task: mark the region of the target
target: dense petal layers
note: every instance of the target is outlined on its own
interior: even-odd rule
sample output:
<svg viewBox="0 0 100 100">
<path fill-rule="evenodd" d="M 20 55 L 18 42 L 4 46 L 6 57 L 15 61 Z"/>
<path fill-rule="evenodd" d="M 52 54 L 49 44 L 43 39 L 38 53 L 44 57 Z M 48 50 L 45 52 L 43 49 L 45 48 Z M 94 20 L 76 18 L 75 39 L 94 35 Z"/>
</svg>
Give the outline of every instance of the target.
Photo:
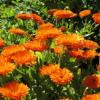
<svg viewBox="0 0 100 100">
<path fill-rule="evenodd" d="M 22 83 L 19 83 L 15 81 L 11 81 L 13 82 L 6 83 L 3 87 L 0 87 L 0 94 L 4 96 L 5 97 L 16 100 L 22 100 L 20 99 L 28 94 L 29 88 L 27 87 L 28 86 Z"/>
<path fill-rule="evenodd" d="M 29 41 L 24 44 L 25 48 L 29 50 L 39 51 L 43 51 L 47 49 L 47 47 L 46 43 L 40 40 L 36 40 L 34 39 L 33 41 Z"/>
<path fill-rule="evenodd" d="M 26 50 L 24 46 L 22 45 L 13 45 L 5 47 L 1 53 L 2 55 L 6 56 L 10 56 L 15 53 L 17 52 Z"/>
<path fill-rule="evenodd" d="M 56 84 L 63 85 L 68 84 L 73 78 L 73 74 L 69 69 L 65 68 L 61 69 L 59 69 L 55 71 L 55 72 L 50 75 L 51 80 Z"/>
<path fill-rule="evenodd" d="M 11 56 L 11 59 L 14 60 L 15 63 L 20 64 L 35 64 L 36 62 L 36 58 L 31 52 L 27 51 L 20 51 L 16 53 Z"/>
</svg>

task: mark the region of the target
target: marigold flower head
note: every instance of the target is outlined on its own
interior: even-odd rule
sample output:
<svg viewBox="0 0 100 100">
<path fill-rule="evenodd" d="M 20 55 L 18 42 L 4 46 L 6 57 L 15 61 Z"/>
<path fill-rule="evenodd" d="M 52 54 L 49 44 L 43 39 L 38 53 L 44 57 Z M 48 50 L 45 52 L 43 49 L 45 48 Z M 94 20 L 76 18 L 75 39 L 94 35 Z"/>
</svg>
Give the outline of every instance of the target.
<svg viewBox="0 0 100 100">
<path fill-rule="evenodd" d="M 28 86 L 22 83 L 19 83 L 15 81 L 11 81 L 13 82 L 9 82 L 4 85 L 5 86 L 0 87 L 0 94 L 1 94 L 5 97 L 16 100 L 20 100 L 28 94 L 29 90 Z"/>
<path fill-rule="evenodd" d="M 12 28 L 7 31 L 11 32 L 12 34 L 16 34 L 23 35 L 28 33 L 23 30 L 19 28 Z"/>
<path fill-rule="evenodd" d="M 53 15 L 55 17 L 60 19 L 61 18 L 72 18 L 76 16 L 77 16 L 77 14 L 72 12 L 71 10 L 58 10 L 54 12 Z"/>
<path fill-rule="evenodd" d="M 61 69 L 59 69 L 55 71 L 55 72 L 50 75 L 51 80 L 55 83 L 60 85 L 64 85 L 69 83 L 73 78 L 73 73 L 69 70 L 65 68 Z"/>
<path fill-rule="evenodd" d="M 98 88 L 100 87 L 100 75 L 96 74 L 92 74 L 94 75 L 90 75 L 86 76 L 84 80 L 83 81 L 83 85 L 90 88 L 95 88 L 93 89 Z"/>
<path fill-rule="evenodd" d="M 34 39 L 33 41 L 29 41 L 24 44 L 25 48 L 29 50 L 39 51 L 43 51 L 47 49 L 47 46 L 45 42 L 43 41 Z"/>
<path fill-rule="evenodd" d="M 16 67 L 14 64 L 9 62 L 3 62 L 5 61 L 1 62 L 0 63 L 0 75 L 4 75 L 4 76 L 13 71 Z"/>
<path fill-rule="evenodd" d="M 87 16 L 91 14 L 91 10 L 87 9 L 86 10 L 80 11 L 79 16 L 82 18 Z"/>
<path fill-rule="evenodd" d="M 98 13 L 96 13 L 92 15 L 92 17 L 95 23 L 100 24 L 100 12 Z"/>
<path fill-rule="evenodd" d="M 4 40 L 0 38 L 0 48 L 4 46 Z"/>
<path fill-rule="evenodd" d="M 31 52 L 27 51 L 20 51 L 16 53 L 11 56 L 11 59 L 15 61 L 13 62 L 16 62 L 18 64 L 35 64 L 36 62 L 36 58 Z"/>
<path fill-rule="evenodd" d="M 85 39 L 80 35 L 74 34 L 63 34 L 59 36 L 55 39 L 55 42 L 58 44 L 66 45 L 68 47 L 72 46 L 73 44 L 73 46 L 77 43 L 78 43 L 83 40 Z"/>
<path fill-rule="evenodd" d="M 48 64 L 50 65 L 45 65 L 40 68 L 39 71 L 41 75 L 50 75 L 60 68 L 61 67 L 57 64 Z"/>
<path fill-rule="evenodd" d="M 82 100 L 100 100 L 100 93 L 96 94 L 89 94 L 82 97 Z"/>
<path fill-rule="evenodd" d="M 49 29 L 45 30 L 47 29 L 37 30 L 36 33 L 36 39 L 38 39 L 45 40 L 50 38 L 54 38 L 62 34 L 57 28 L 51 28 Z"/>
<path fill-rule="evenodd" d="M 86 50 L 86 51 L 78 49 L 79 50 L 73 50 L 69 52 L 70 56 L 75 57 L 79 59 L 83 59 L 88 60 L 89 59 L 93 59 L 97 54 L 95 50 Z"/>
<path fill-rule="evenodd" d="M 24 46 L 22 45 L 11 45 L 6 47 L 5 47 L 1 53 L 2 55 L 6 56 L 10 56 L 15 53 L 17 52 L 26 50 Z"/>
<path fill-rule="evenodd" d="M 35 21 L 40 24 L 43 24 L 44 22 L 42 18 L 38 15 L 36 14 L 32 14 L 28 13 L 26 14 L 17 14 L 16 17 L 17 19 L 21 19 L 25 20 L 30 19 Z"/>
<path fill-rule="evenodd" d="M 16 17 L 17 19 L 21 19 L 25 20 L 28 19 L 32 19 L 32 14 L 26 13 L 28 14 L 19 13 L 21 14 L 17 14 Z"/>
</svg>

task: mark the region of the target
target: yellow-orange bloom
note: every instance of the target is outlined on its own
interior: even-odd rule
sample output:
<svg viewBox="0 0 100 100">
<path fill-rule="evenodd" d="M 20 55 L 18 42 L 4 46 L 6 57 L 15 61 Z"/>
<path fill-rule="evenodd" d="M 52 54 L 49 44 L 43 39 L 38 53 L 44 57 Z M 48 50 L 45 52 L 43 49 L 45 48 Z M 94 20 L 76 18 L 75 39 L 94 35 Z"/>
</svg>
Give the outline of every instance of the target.
<svg viewBox="0 0 100 100">
<path fill-rule="evenodd" d="M 2 55 L 6 56 L 10 56 L 15 53 L 17 52 L 26 50 L 24 46 L 22 45 L 13 45 L 5 47 L 1 53 Z"/>
<path fill-rule="evenodd" d="M 60 19 L 61 18 L 72 18 L 76 16 L 77 16 L 77 14 L 72 12 L 71 10 L 58 10 L 54 12 L 53 15 L 55 17 Z"/>
<path fill-rule="evenodd" d="M 55 72 L 51 74 L 50 77 L 53 82 L 60 85 L 64 85 L 69 83 L 73 78 L 73 73 L 69 70 L 65 68 L 61 69 L 60 69 L 53 71 Z"/>
<path fill-rule="evenodd" d="M 0 62 L 0 75 L 6 75 L 14 70 L 16 67 L 13 63 L 7 62 Z"/>
<path fill-rule="evenodd" d="M 19 28 L 12 28 L 7 31 L 12 32 L 10 33 L 15 34 L 24 35 L 28 33 L 23 30 Z"/>
<path fill-rule="evenodd" d="M 76 34 L 63 34 L 59 36 L 55 39 L 55 42 L 58 44 L 66 45 L 68 47 L 73 46 L 78 43 L 82 41 L 83 40 L 85 39 L 80 35 Z"/>
<path fill-rule="evenodd" d="M 91 10 L 85 9 L 87 10 L 80 11 L 79 16 L 82 18 L 87 16 L 91 14 Z"/>
<path fill-rule="evenodd" d="M 11 81 L 13 82 L 9 82 L 4 85 L 5 86 L 0 87 L 0 94 L 4 96 L 5 97 L 15 100 L 20 100 L 28 94 L 29 90 L 28 86 L 22 83 L 19 83 L 15 81 Z"/>
<path fill-rule="evenodd" d="M 92 15 L 92 17 L 95 23 L 100 24 L 100 12 L 98 13 L 96 13 Z"/>
<path fill-rule="evenodd" d="M 86 76 L 84 80 L 83 81 L 83 85 L 90 88 L 95 88 L 93 89 L 98 88 L 100 87 L 100 75 L 94 74 L 92 75 L 90 75 Z"/>
<path fill-rule="evenodd" d="M 11 59 L 15 61 L 13 62 L 16 62 L 18 64 L 35 64 L 36 62 L 36 58 L 31 52 L 27 51 L 20 51 L 16 53 L 11 56 Z"/>
<path fill-rule="evenodd" d="M 33 41 L 29 41 L 24 44 L 25 48 L 29 50 L 39 51 L 43 51 L 47 49 L 46 43 L 43 41 L 34 39 Z"/>
<path fill-rule="evenodd" d="M 57 64 L 48 64 L 50 65 L 45 65 L 40 68 L 39 71 L 41 75 L 50 75 L 56 71 L 56 70 L 60 69 L 60 66 Z"/>
<path fill-rule="evenodd" d="M 82 100 L 100 100 L 100 93 L 96 94 L 89 94 L 82 97 Z"/>
<path fill-rule="evenodd" d="M 20 19 L 24 19 L 24 20 L 28 19 L 32 19 L 32 14 L 27 13 L 29 14 L 25 14 L 19 13 L 21 14 L 17 14 L 16 17 L 16 18 Z"/>
<path fill-rule="evenodd" d="M 85 50 L 87 51 L 81 50 L 73 50 L 69 52 L 70 56 L 75 57 L 81 59 L 86 59 L 84 60 L 93 59 L 96 55 L 97 57 L 97 52 L 94 50 Z"/>
<path fill-rule="evenodd" d="M 4 46 L 4 40 L 0 38 L 0 48 Z"/>
<path fill-rule="evenodd" d="M 62 34 L 57 28 L 51 28 L 49 29 L 45 29 L 37 30 L 36 33 L 36 39 L 46 40 L 46 39 L 50 38 L 54 38 Z"/>
<path fill-rule="evenodd" d="M 35 21 L 40 24 L 43 24 L 44 23 L 43 19 L 38 15 L 36 14 L 32 14 L 26 13 L 28 14 L 18 14 L 17 13 L 16 18 L 26 20 L 26 19 L 30 19 Z"/>
</svg>

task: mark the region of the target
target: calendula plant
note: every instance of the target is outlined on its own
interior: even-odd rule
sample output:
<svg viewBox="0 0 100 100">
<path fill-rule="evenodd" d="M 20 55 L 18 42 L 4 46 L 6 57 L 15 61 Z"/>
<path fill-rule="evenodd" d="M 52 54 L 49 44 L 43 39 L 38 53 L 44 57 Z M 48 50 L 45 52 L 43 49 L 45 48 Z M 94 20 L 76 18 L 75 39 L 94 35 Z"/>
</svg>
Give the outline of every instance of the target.
<svg viewBox="0 0 100 100">
<path fill-rule="evenodd" d="M 0 62 L 0 100 L 100 100 L 100 63 L 99 59 L 100 55 L 100 34 L 99 36 L 100 30 L 100 16 L 99 9 L 95 9 L 93 12 L 94 5 L 89 4 L 94 1 L 89 2 L 81 0 L 76 0 L 68 1 L 64 2 L 64 0 L 56 0 L 56 2 L 53 0 L 1 0 L 0 3 Z M 53 6 L 51 9 L 51 4 Z"/>
</svg>

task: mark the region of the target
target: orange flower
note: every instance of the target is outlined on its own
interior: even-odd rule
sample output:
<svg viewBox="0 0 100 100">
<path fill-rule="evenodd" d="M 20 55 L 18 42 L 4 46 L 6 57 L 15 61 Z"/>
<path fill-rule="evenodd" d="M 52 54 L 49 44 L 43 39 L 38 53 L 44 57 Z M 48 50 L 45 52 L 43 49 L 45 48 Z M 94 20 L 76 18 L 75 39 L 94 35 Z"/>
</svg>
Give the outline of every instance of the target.
<svg viewBox="0 0 100 100">
<path fill-rule="evenodd" d="M 45 65 L 40 68 L 39 71 L 41 75 L 50 75 L 60 68 L 60 66 L 56 64 L 48 64 L 50 65 Z"/>
<path fill-rule="evenodd" d="M 53 15 L 54 17 L 59 18 L 71 18 L 77 16 L 77 14 L 72 12 L 71 10 L 58 10 L 54 12 Z"/>
<path fill-rule="evenodd" d="M 0 62 L 0 75 L 6 75 L 14 70 L 16 66 L 12 63 L 3 61 L 4 62 Z"/>
<path fill-rule="evenodd" d="M 38 40 L 34 39 L 33 41 L 29 41 L 24 44 L 25 48 L 29 50 L 40 51 L 46 50 L 47 48 L 46 43 L 40 40 Z"/>
<path fill-rule="evenodd" d="M 59 44 L 65 45 L 69 47 L 72 46 L 74 47 L 75 44 L 79 43 L 83 40 L 85 39 L 80 35 L 76 34 L 63 34 L 59 36 L 55 39 L 55 41 L 58 45 Z"/>
<path fill-rule="evenodd" d="M 95 50 L 85 50 L 87 51 L 81 50 L 73 50 L 69 52 L 70 56 L 75 57 L 81 59 L 86 59 L 84 60 L 93 59 L 97 54 Z"/>
<path fill-rule="evenodd" d="M 28 19 L 32 19 L 32 14 L 27 14 L 29 13 L 25 14 L 19 13 L 21 14 L 17 14 L 16 17 L 17 19 L 21 19 L 25 20 Z"/>
<path fill-rule="evenodd" d="M 4 46 L 4 40 L 0 38 L 0 48 Z"/>
<path fill-rule="evenodd" d="M 100 100 L 100 93 L 96 94 L 89 94 L 82 97 L 82 100 Z"/>
<path fill-rule="evenodd" d="M 13 45 L 5 47 L 1 53 L 2 55 L 6 56 L 10 56 L 15 53 L 20 51 L 24 51 L 25 49 L 26 48 L 22 45 Z"/>
<path fill-rule="evenodd" d="M 82 18 L 87 16 L 91 14 L 91 10 L 85 9 L 87 10 L 80 11 L 79 16 Z"/>
<path fill-rule="evenodd" d="M 49 29 L 45 29 L 37 30 L 36 33 L 36 39 L 46 40 L 46 39 L 50 38 L 54 38 L 62 34 L 57 28 L 51 28 Z"/>
<path fill-rule="evenodd" d="M 95 23 L 100 24 L 100 13 L 96 13 L 92 15 L 92 17 L 95 22 Z"/>
<path fill-rule="evenodd" d="M 0 87 L 0 94 L 1 94 L 5 97 L 15 100 L 20 100 L 28 94 L 29 88 L 27 87 L 28 86 L 22 83 L 19 83 L 15 81 L 11 81 L 13 82 L 9 82 L 4 85 L 5 86 Z"/>
<path fill-rule="evenodd" d="M 42 18 L 36 14 L 18 14 L 17 13 L 16 18 L 23 19 L 23 20 L 30 19 L 35 21 L 40 24 L 43 24 L 44 22 Z"/>
<path fill-rule="evenodd" d="M 86 77 L 85 78 L 83 81 L 83 85 L 90 88 L 95 88 L 93 89 L 98 88 L 100 87 L 100 75 L 94 74 L 93 75 L 89 75 Z"/>
<path fill-rule="evenodd" d="M 16 34 L 23 35 L 28 33 L 23 30 L 19 28 L 12 28 L 7 31 L 11 32 L 12 34 Z"/>
<path fill-rule="evenodd" d="M 100 71 L 100 63 L 97 67 L 97 71 Z"/>
<path fill-rule="evenodd" d="M 56 9 L 50 9 L 49 11 L 48 9 L 48 14 L 51 15 L 53 15 L 54 12 L 58 10 Z"/>
<path fill-rule="evenodd" d="M 29 63 L 34 64 L 36 63 L 36 58 L 31 52 L 27 51 L 20 51 L 16 53 L 11 56 L 11 59 L 15 61 L 13 62 L 16 62 L 18 64 L 31 64 Z"/>
<path fill-rule="evenodd" d="M 73 77 L 73 73 L 69 70 L 65 68 L 61 69 L 55 70 L 55 72 L 50 75 L 51 80 L 55 83 L 58 84 L 63 85 L 67 84 L 71 81 Z"/>
<path fill-rule="evenodd" d="M 99 47 L 99 46 L 96 42 L 89 40 L 84 40 L 81 42 L 81 46 L 82 48 L 95 49 Z"/>
</svg>

